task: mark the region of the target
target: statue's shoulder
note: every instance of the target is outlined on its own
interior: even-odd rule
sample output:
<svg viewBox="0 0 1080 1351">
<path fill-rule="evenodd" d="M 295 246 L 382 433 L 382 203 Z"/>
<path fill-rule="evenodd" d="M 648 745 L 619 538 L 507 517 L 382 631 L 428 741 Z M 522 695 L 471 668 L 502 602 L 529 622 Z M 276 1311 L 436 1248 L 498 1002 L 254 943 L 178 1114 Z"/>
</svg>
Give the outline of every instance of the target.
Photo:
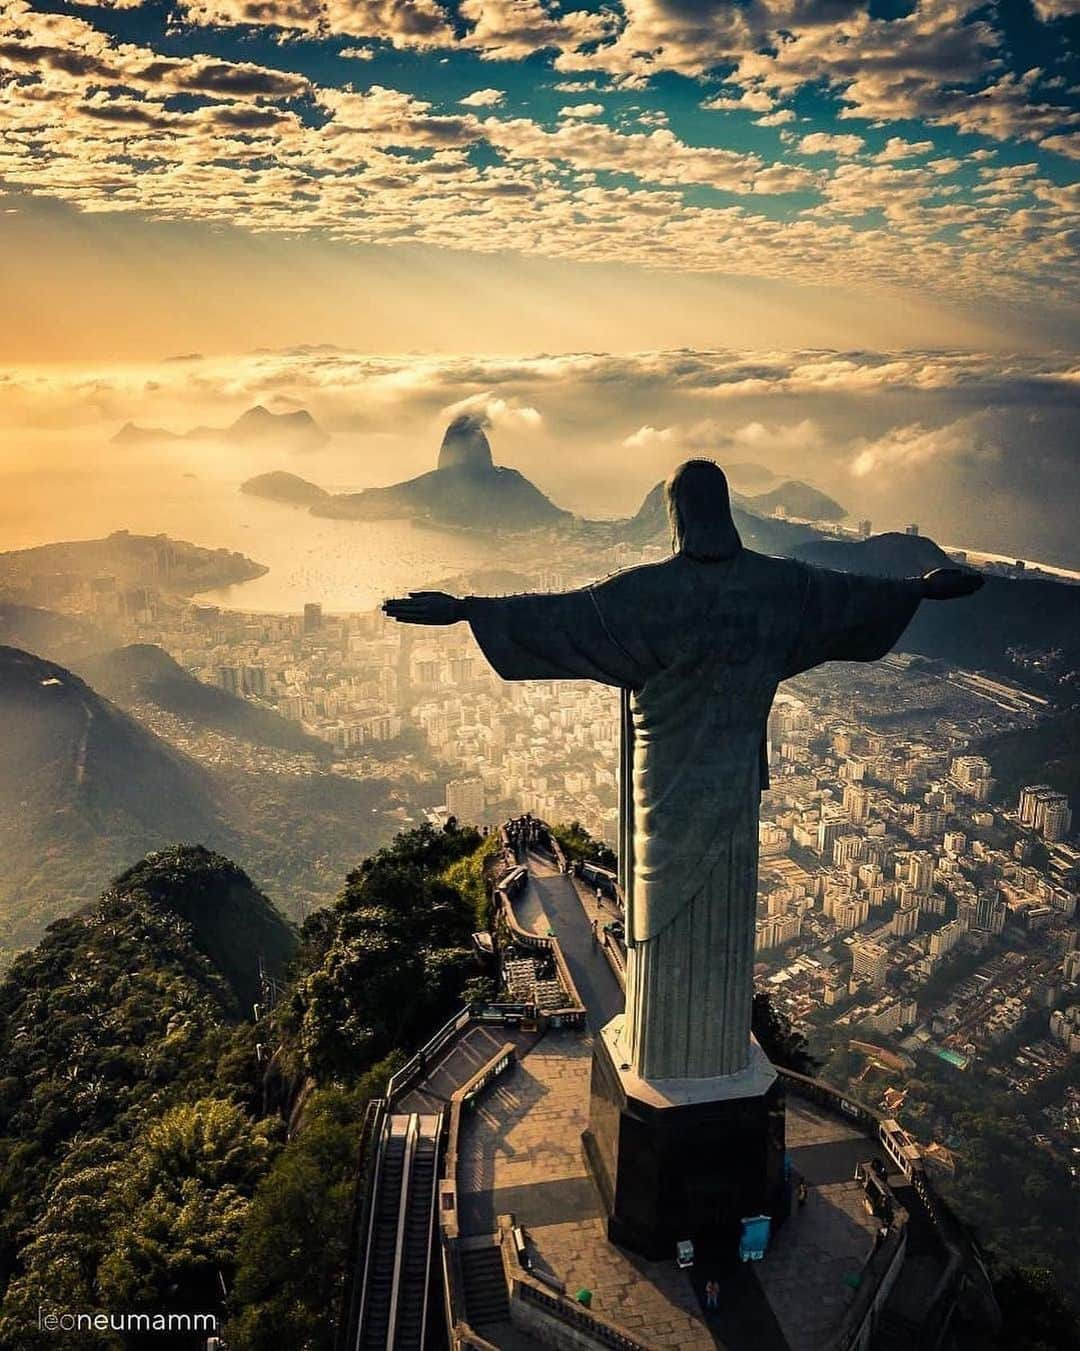
<svg viewBox="0 0 1080 1351">
<path fill-rule="evenodd" d="M 636 565 L 619 570 L 593 584 L 594 587 L 602 587 L 607 590 L 631 590 L 656 584 L 662 584 L 671 576 L 672 564 L 676 561 L 674 557 L 656 562 Z"/>
<path fill-rule="evenodd" d="M 791 597 L 804 594 L 808 566 L 795 559 L 762 554 L 744 549 L 740 569 L 740 585 L 749 593 L 758 596 L 763 602 L 768 600 L 784 608 Z"/>
<path fill-rule="evenodd" d="M 796 559 L 777 555 L 767 555 L 744 549 L 743 553 L 752 566 L 779 575 L 787 574 L 794 575 L 805 572 L 808 565 Z"/>
<path fill-rule="evenodd" d="M 756 554 L 753 550 L 745 549 L 746 561 L 759 576 L 778 581 L 792 581 L 797 578 L 806 576 L 807 563 L 800 562 L 798 558 L 784 558 L 777 554 Z"/>
</svg>

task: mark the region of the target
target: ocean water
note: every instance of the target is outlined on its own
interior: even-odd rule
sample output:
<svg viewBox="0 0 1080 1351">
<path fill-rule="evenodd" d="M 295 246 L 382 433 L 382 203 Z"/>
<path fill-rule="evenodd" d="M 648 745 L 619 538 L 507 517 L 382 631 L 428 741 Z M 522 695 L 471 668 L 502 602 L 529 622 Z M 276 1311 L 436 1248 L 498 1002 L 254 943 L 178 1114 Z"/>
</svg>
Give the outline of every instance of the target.
<svg viewBox="0 0 1080 1351">
<path fill-rule="evenodd" d="M 484 565 L 492 558 L 482 538 L 434 530 L 404 521 L 351 522 L 316 518 L 288 505 L 246 499 L 235 537 L 225 542 L 271 568 L 262 578 L 203 593 L 199 598 L 228 608 L 260 612 L 298 611 L 307 601 L 319 601 L 328 614 L 371 609 L 388 596 L 399 595 L 464 570 Z M 258 545 L 246 547 L 245 530 Z"/>
<path fill-rule="evenodd" d="M 20 455 L 0 458 L 0 550 L 25 548 L 60 540 L 99 538 L 119 528 L 146 534 L 164 533 L 205 547 L 237 550 L 270 569 L 262 578 L 206 593 L 205 599 L 226 607 L 261 612 L 296 612 L 307 602 L 320 602 L 328 613 L 370 609 L 387 597 L 493 561 L 493 554 L 483 537 L 439 531 L 404 521 L 355 522 L 316 518 L 303 508 L 264 500 L 239 492 L 240 482 L 267 465 L 251 464 L 201 447 L 178 454 L 97 444 L 82 448 L 68 435 L 38 439 L 31 450 L 24 440 Z M 304 475 L 302 463 L 281 465 Z M 361 484 L 327 485 L 348 489 Z"/>
</svg>

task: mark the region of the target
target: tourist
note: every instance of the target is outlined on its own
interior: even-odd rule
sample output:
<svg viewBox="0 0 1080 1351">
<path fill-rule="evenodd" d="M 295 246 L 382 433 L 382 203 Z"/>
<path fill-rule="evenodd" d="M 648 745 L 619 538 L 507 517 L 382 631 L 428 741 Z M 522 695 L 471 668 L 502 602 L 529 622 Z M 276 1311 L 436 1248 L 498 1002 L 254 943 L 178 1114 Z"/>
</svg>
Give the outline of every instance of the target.
<svg viewBox="0 0 1080 1351">
<path fill-rule="evenodd" d="M 706 1283 L 705 1288 L 705 1300 L 706 1308 L 711 1309 L 717 1309 L 720 1290 L 719 1284 L 714 1278 L 710 1278 Z"/>
<path fill-rule="evenodd" d="M 808 1190 L 806 1182 L 804 1178 L 800 1178 L 797 1187 L 797 1201 L 800 1209 L 804 1206 L 808 1198 Z"/>
</svg>

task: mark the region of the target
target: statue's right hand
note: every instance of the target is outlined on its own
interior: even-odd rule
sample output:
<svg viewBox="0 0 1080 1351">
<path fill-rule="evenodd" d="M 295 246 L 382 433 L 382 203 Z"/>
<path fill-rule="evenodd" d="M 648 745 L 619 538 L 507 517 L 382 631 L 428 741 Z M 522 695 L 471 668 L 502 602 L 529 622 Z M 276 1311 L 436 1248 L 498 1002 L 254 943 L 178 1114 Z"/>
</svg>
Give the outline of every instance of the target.
<svg viewBox="0 0 1080 1351">
<path fill-rule="evenodd" d="M 465 618 L 464 601 L 446 593 L 435 591 L 409 592 L 408 598 L 389 599 L 383 603 L 382 610 L 387 616 L 400 622 L 425 625 L 450 625 Z"/>
</svg>

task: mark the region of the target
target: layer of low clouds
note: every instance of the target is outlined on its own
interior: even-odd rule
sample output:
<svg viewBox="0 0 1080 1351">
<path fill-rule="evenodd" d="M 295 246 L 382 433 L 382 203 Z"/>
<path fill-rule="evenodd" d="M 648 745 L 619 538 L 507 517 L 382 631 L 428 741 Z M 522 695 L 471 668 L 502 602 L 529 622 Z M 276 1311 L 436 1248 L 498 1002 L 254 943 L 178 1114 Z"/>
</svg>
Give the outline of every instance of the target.
<svg viewBox="0 0 1080 1351">
<path fill-rule="evenodd" d="M 650 486 L 688 455 L 710 455 L 722 462 L 760 464 L 779 478 L 802 478 L 834 496 L 855 517 L 869 516 L 880 530 L 915 521 L 944 542 L 1076 563 L 1074 421 L 1079 373 L 1067 359 L 950 352 L 648 352 L 619 356 L 586 353 L 528 357 L 378 356 L 319 346 L 230 358 L 194 357 L 153 366 L 0 372 L 0 422 L 11 445 L 23 445 L 21 431 L 49 434 L 93 451 L 115 469 L 129 452 L 106 441 L 124 420 L 181 431 L 195 423 L 223 425 L 256 402 L 281 412 L 304 406 L 335 436 L 324 450 L 298 457 L 248 447 L 234 464 L 214 451 L 213 471 L 236 476 L 285 467 L 321 483 L 361 487 L 392 481 L 432 467 L 443 428 L 459 412 L 479 414 L 489 426 L 496 460 L 522 470 L 563 505 L 588 515 L 631 513 Z M 188 468 L 189 456 L 207 453 L 184 443 L 167 443 L 153 451 L 162 470 Z M 28 452 L 23 474 L 37 472 L 36 452 Z"/>
</svg>

